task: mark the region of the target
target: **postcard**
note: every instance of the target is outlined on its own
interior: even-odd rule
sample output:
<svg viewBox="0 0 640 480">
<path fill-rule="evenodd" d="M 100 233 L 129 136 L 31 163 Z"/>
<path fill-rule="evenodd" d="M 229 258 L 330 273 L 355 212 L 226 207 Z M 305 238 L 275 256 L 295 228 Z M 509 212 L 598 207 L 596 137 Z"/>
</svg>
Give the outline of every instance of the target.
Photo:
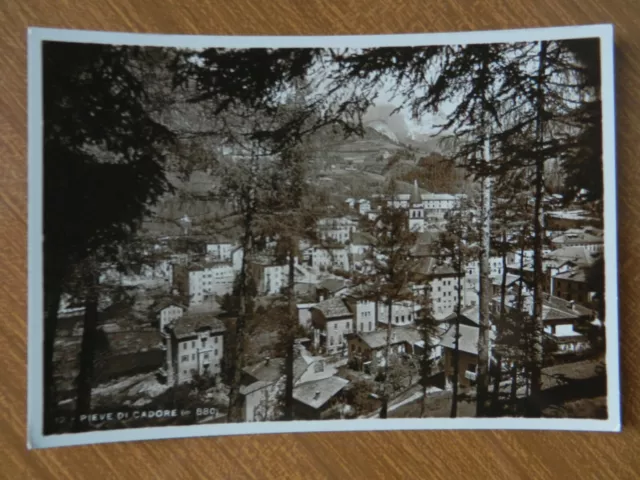
<svg viewBox="0 0 640 480">
<path fill-rule="evenodd" d="M 595 26 L 438 34 L 305 37 L 269 37 L 152 35 L 32 28 L 28 36 L 29 153 L 28 216 L 28 447 L 41 448 L 133 440 L 285 432 L 442 429 L 620 430 L 615 130 L 612 26 Z"/>
</svg>

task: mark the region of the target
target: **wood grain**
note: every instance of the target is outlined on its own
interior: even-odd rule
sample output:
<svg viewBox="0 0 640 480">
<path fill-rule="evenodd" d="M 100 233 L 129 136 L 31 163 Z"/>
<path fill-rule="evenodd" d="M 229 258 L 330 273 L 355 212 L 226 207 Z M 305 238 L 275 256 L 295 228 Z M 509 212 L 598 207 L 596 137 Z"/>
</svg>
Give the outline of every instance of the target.
<svg viewBox="0 0 640 480">
<path fill-rule="evenodd" d="M 640 318 L 636 284 L 640 276 L 640 195 L 636 194 L 640 179 L 640 4 L 637 0 L 395 0 L 273 0 L 269 1 L 125 0 L 4 0 L 0 6 L 0 69 L 3 91 L 0 97 L 0 237 L 0 311 L 3 315 L 0 337 L 0 475 L 9 478 L 367 478 L 582 478 L 640 478 L 640 399 Z M 616 24 L 619 182 L 621 297 L 621 330 L 624 430 L 622 434 L 594 434 L 525 432 L 405 432 L 278 435 L 146 442 L 28 452 L 26 448 L 26 181 L 26 27 L 37 26 L 164 33 L 233 34 L 338 34 L 430 32 L 604 23 Z"/>
</svg>

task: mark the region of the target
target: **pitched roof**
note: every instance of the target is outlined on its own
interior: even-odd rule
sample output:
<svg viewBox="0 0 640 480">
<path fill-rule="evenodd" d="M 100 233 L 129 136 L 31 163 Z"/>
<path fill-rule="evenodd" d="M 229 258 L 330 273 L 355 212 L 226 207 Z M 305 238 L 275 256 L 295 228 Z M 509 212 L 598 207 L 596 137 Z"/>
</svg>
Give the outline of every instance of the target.
<svg viewBox="0 0 640 480">
<path fill-rule="evenodd" d="M 559 297 L 545 293 L 543 296 L 543 304 L 548 310 L 548 312 L 543 312 L 543 318 L 551 320 L 556 318 L 554 315 L 564 314 L 566 316 L 570 316 L 572 315 L 576 317 L 587 316 L 593 316 L 594 311 L 578 303 L 565 300 Z"/>
<path fill-rule="evenodd" d="M 261 361 L 261 362 L 245 367 L 243 371 L 258 381 L 268 383 L 266 384 L 271 384 L 277 381 L 283 374 L 284 362 L 284 358 L 270 358 L 270 359 Z"/>
<path fill-rule="evenodd" d="M 518 275 L 507 273 L 506 278 L 506 285 L 507 287 L 518 281 L 521 277 Z M 502 275 L 495 275 L 490 277 L 493 285 L 496 286 L 501 286 L 502 284 Z"/>
<path fill-rule="evenodd" d="M 601 253 L 588 251 L 585 247 L 579 246 L 574 246 L 570 247 L 566 247 L 554 250 L 547 255 L 548 258 L 563 262 L 571 261 L 577 265 L 584 266 L 588 266 L 594 263 L 601 255 Z"/>
<path fill-rule="evenodd" d="M 241 395 L 247 395 L 251 393 L 269 386 L 275 382 L 261 381 L 257 381 L 248 385 L 244 385 L 240 387 L 239 391 Z"/>
<path fill-rule="evenodd" d="M 205 269 L 220 268 L 232 268 L 232 263 L 228 261 L 207 261 L 203 262 L 191 264 L 188 268 L 189 271 L 201 271 Z"/>
<path fill-rule="evenodd" d="M 316 303 L 316 288 L 315 284 L 309 283 L 294 283 L 294 292 L 296 296 L 297 303 Z"/>
<path fill-rule="evenodd" d="M 586 244 L 599 244 L 603 243 L 603 238 L 599 236 L 596 236 L 586 232 L 579 232 L 575 231 L 570 233 L 566 233 L 551 239 L 551 242 L 558 245 Z"/>
<path fill-rule="evenodd" d="M 224 326 L 223 322 L 211 313 L 207 312 L 208 313 L 190 313 L 186 314 L 175 321 L 174 333 L 177 338 L 182 338 L 194 335 L 197 331 L 206 330 L 210 330 L 214 333 L 221 333 L 226 331 L 226 327 Z"/>
<path fill-rule="evenodd" d="M 480 325 L 480 310 L 478 306 L 473 306 L 462 309 L 460 313 L 461 317 L 463 317 L 476 325 Z M 445 318 L 446 321 L 455 321 L 456 317 L 456 313 L 455 312 Z"/>
<path fill-rule="evenodd" d="M 264 382 L 265 385 L 269 385 L 274 383 L 284 376 L 285 358 L 277 357 L 265 360 L 244 368 L 243 371 L 258 382 Z M 300 378 L 309 365 L 305 359 L 301 356 L 294 359 L 294 381 Z"/>
<path fill-rule="evenodd" d="M 418 234 L 417 238 L 416 243 L 422 245 L 427 245 L 432 243 L 435 242 L 440 234 L 440 232 L 432 231 L 426 231 Z"/>
<path fill-rule="evenodd" d="M 583 269 L 574 269 L 569 271 L 557 274 L 553 277 L 556 278 L 578 282 L 585 283 L 587 282 L 587 278 L 586 273 Z"/>
<path fill-rule="evenodd" d="M 173 306 L 177 306 L 186 311 L 187 307 L 177 300 L 169 297 L 165 297 L 159 299 L 155 301 L 151 308 L 154 313 L 158 313 L 168 307 Z"/>
<path fill-rule="evenodd" d="M 408 343 L 413 344 L 421 339 L 420 332 L 414 327 L 392 327 L 392 333 L 391 344 L 394 345 L 402 343 Z M 357 334 L 357 337 L 361 339 L 367 346 L 374 350 L 385 346 L 387 338 L 387 329 L 376 330 L 376 331 Z"/>
<path fill-rule="evenodd" d="M 321 281 L 317 286 L 317 288 L 327 290 L 332 293 L 339 290 L 344 287 L 346 283 L 344 279 L 334 278 L 328 278 Z"/>
<path fill-rule="evenodd" d="M 594 311 L 577 303 L 544 293 L 543 296 L 543 308 L 542 315 L 543 321 L 574 320 L 581 317 L 593 317 Z M 523 311 L 527 311 L 527 309 L 531 312 L 533 308 L 533 303 L 532 294 L 524 296 Z M 515 308 L 516 295 L 508 295 L 506 305 L 512 308 Z M 493 302 L 499 302 L 501 297 L 495 297 Z"/>
<path fill-rule="evenodd" d="M 375 244 L 375 238 L 371 235 L 365 232 L 356 231 L 351 233 L 351 243 L 355 245 L 363 245 L 370 246 Z"/>
<path fill-rule="evenodd" d="M 293 391 L 293 397 L 298 401 L 316 409 L 320 408 L 351 382 L 338 376 L 333 376 L 323 379 L 304 383 L 295 387 Z"/>
<path fill-rule="evenodd" d="M 478 354 L 478 350 L 479 328 L 461 324 L 459 327 L 459 345 L 458 347 L 460 351 L 476 355 Z M 452 325 L 441 338 L 440 345 L 447 348 L 454 349 L 455 347 L 455 333 L 456 327 Z M 490 338 L 495 338 L 495 334 L 491 331 Z"/>
<path fill-rule="evenodd" d="M 333 297 L 318 303 L 315 307 L 311 307 L 319 310 L 328 319 L 348 316 L 352 316 L 352 314 L 346 303 L 342 297 Z"/>
<path fill-rule="evenodd" d="M 433 256 L 426 256 L 421 259 L 418 263 L 415 273 L 431 276 L 432 275 L 455 275 L 456 273 L 454 269 L 449 265 L 445 263 L 440 262 L 438 258 Z"/>
</svg>

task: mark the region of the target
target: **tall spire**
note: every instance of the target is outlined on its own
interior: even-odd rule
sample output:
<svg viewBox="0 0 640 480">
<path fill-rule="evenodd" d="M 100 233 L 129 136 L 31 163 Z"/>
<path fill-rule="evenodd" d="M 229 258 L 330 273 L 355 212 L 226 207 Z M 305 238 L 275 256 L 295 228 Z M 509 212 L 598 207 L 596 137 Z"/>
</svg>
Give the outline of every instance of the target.
<svg viewBox="0 0 640 480">
<path fill-rule="evenodd" d="M 414 186 L 412 194 L 410 199 L 410 203 L 413 205 L 420 204 L 422 203 L 422 197 L 421 197 L 418 185 L 417 179 L 415 180 L 414 181 Z"/>
</svg>

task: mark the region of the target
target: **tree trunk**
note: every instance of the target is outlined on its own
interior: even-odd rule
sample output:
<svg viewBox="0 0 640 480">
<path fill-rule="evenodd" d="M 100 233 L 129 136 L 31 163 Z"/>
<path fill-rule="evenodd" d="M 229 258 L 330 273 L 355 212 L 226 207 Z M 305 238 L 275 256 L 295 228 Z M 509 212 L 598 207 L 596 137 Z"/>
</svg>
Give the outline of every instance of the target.
<svg viewBox="0 0 640 480">
<path fill-rule="evenodd" d="M 460 352 L 459 348 L 460 328 L 460 318 L 462 307 L 462 268 L 463 262 L 460 250 L 458 247 L 457 271 L 457 295 L 456 308 L 455 331 L 455 336 L 453 358 L 453 374 L 452 397 L 452 402 L 450 415 L 451 419 L 457 417 L 458 394 L 459 386 L 459 372 Z"/>
<path fill-rule="evenodd" d="M 253 314 L 253 300 L 250 290 L 250 286 L 251 278 L 249 272 L 249 260 L 251 256 L 253 248 L 253 236 L 252 225 L 253 217 L 252 213 L 246 213 L 244 225 L 245 230 L 242 243 L 243 251 L 243 255 L 240 273 L 240 310 L 235 327 L 235 341 L 230 390 L 229 391 L 229 409 L 228 418 L 229 422 L 240 422 L 244 420 L 243 409 L 243 401 L 239 391 L 241 382 L 244 364 L 245 346 L 245 329 L 247 321 Z"/>
<path fill-rule="evenodd" d="M 294 378 L 295 344 L 295 333 L 296 315 L 297 311 L 295 297 L 295 272 L 294 251 L 290 248 L 288 263 L 288 287 L 287 291 L 288 301 L 288 319 L 285 331 L 285 384 L 284 413 L 284 420 L 287 421 L 293 420 L 293 400 Z"/>
<path fill-rule="evenodd" d="M 500 307 L 500 323 L 505 326 L 506 318 L 505 312 L 506 292 L 507 270 L 507 241 L 506 230 L 503 230 L 502 239 L 502 269 L 501 284 Z M 494 384 L 491 409 L 494 414 L 496 414 L 500 408 L 500 385 L 502 378 L 502 355 L 497 355 L 498 367 L 495 371 Z"/>
<path fill-rule="evenodd" d="M 501 374 L 502 370 L 502 356 L 498 354 L 496 356 L 496 365 L 493 380 L 493 386 L 491 408 L 491 412 L 490 412 L 492 416 L 499 416 L 500 410 L 500 391 L 502 376 Z"/>
<path fill-rule="evenodd" d="M 382 401 L 380 412 L 380 419 L 386 419 L 388 414 L 389 395 L 390 397 L 389 388 L 389 366 L 391 345 L 392 323 L 392 310 L 393 300 L 389 299 L 386 303 L 387 303 L 388 312 L 387 331 L 384 356 L 385 360 L 384 373 L 384 379 Z"/>
<path fill-rule="evenodd" d="M 521 323 L 523 303 L 523 287 L 524 263 L 525 239 L 528 233 L 526 226 L 522 230 L 520 249 L 519 275 L 518 284 L 518 292 L 516 304 L 516 309 L 517 315 L 514 321 L 514 337 L 515 341 L 520 343 L 511 346 L 516 353 L 520 355 L 520 359 L 514 356 L 511 373 L 512 385 L 511 383 L 510 402 L 514 416 L 518 413 L 518 404 L 517 395 L 519 376 L 519 371 L 522 364 L 521 359 L 527 355 L 526 351 L 522 352 L 523 348 L 528 348 L 526 342 L 523 343 L 521 336 L 522 327 Z"/>
<path fill-rule="evenodd" d="M 56 428 L 55 415 L 57 404 L 55 379 L 54 350 L 57 329 L 58 315 L 62 293 L 60 286 L 63 278 L 54 278 L 49 281 L 47 281 L 44 294 L 46 311 L 44 320 L 43 373 L 44 412 L 43 425 L 44 434 L 50 434 L 54 433 Z"/>
<path fill-rule="evenodd" d="M 513 415 L 517 415 L 517 401 L 518 379 L 518 363 L 514 360 L 512 364 L 511 371 L 511 383 L 510 398 L 509 402 L 511 406 L 511 410 Z"/>
<path fill-rule="evenodd" d="M 527 417 L 541 417 L 541 373 L 543 361 L 543 322 L 542 318 L 543 302 L 543 286 L 544 278 L 542 265 L 543 235 L 543 216 L 542 197 L 544 193 L 544 158 L 542 150 L 542 146 L 544 131 L 544 93 L 542 85 L 545 80 L 546 72 L 547 42 L 542 40 L 540 46 L 537 86 L 536 147 L 535 179 L 534 183 L 535 193 L 534 220 L 534 306 L 531 344 L 532 348 L 531 368 L 530 372 L 531 390 L 530 395 L 527 400 Z"/>
<path fill-rule="evenodd" d="M 99 274 L 91 261 L 84 272 L 85 306 L 83 329 L 79 359 L 79 373 L 77 379 L 77 389 L 76 410 L 74 422 L 74 431 L 79 432 L 87 429 L 88 423 L 83 424 L 82 416 L 91 414 L 91 394 L 94 381 L 95 353 L 98 320 L 99 282 Z"/>
<path fill-rule="evenodd" d="M 420 418 L 424 418 L 426 412 L 427 396 L 427 388 L 426 381 L 424 386 L 423 384 L 423 394 L 421 403 Z"/>
<path fill-rule="evenodd" d="M 491 285 L 489 274 L 490 270 L 491 240 L 491 176 L 486 176 L 483 181 L 482 212 L 482 251 L 480 261 L 480 297 L 479 301 L 480 317 L 478 348 L 477 393 L 476 416 L 481 417 L 486 415 L 488 396 L 490 355 L 490 320 L 489 315 L 490 311 Z M 485 141 L 485 162 L 490 162 L 490 150 L 489 137 Z"/>
</svg>

